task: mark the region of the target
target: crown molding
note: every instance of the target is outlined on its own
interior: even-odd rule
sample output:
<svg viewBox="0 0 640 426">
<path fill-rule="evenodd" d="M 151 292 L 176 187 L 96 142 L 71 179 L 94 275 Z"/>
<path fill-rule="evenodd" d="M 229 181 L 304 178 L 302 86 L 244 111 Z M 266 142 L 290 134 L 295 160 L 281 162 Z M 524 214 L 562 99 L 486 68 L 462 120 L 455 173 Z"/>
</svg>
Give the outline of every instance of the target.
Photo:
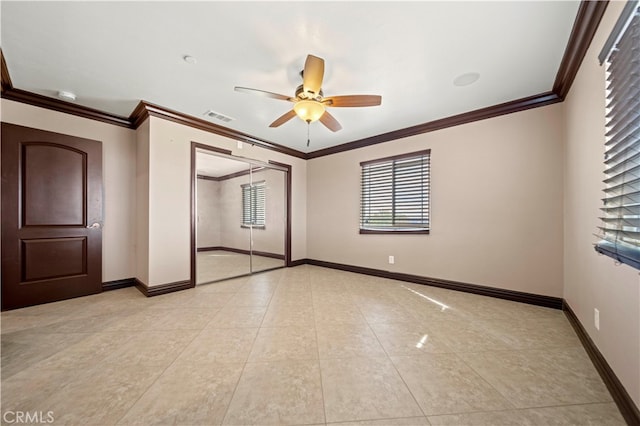
<svg viewBox="0 0 640 426">
<path fill-rule="evenodd" d="M 161 118 L 194 128 L 240 141 L 306 160 L 306 154 L 300 151 L 258 138 L 238 131 L 214 124 L 208 121 L 144 101 L 141 101 L 132 114 L 129 119 L 136 129 L 148 116 L 152 116 Z"/>
<path fill-rule="evenodd" d="M 480 109 L 432 121 L 363 139 L 311 152 L 307 154 L 307 159 L 311 159 L 378 144 L 447 128 L 516 112 L 560 102 L 562 101 L 553 91 L 540 94 Z"/>
<path fill-rule="evenodd" d="M 2 49 L 0 49 L 0 73 L 1 91 L 4 92 L 13 88 L 13 85 L 9 73 L 8 69 Z"/>
<path fill-rule="evenodd" d="M 512 101 L 433 121 L 335 146 L 307 153 L 307 159 L 311 159 L 407 137 L 481 120 L 561 102 L 567 95 L 608 5 L 608 1 L 595 1 L 583 0 L 580 5 L 553 87 L 551 91 Z"/>
<path fill-rule="evenodd" d="M 27 91 L 13 87 L 4 54 L 0 48 L 0 65 L 1 97 L 6 99 L 52 110 L 103 122 L 123 127 L 133 128 L 129 119 L 121 116 L 54 98 Z"/>
<path fill-rule="evenodd" d="M 2 98 L 68 114 L 127 128 L 133 128 L 128 118 L 106 112 L 50 97 L 19 89 L 11 88 L 2 92 Z"/>
<path fill-rule="evenodd" d="M 608 5 L 608 1 L 587 1 L 583 0 L 580 5 L 557 75 L 552 90 L 555 93 L 563 100 L 567 95 L 599 25 Z"/>
<path fill-rule="evenodd" d="M 137 129 L 144 121 L 148 119 L 150 115 L 146 109 L 146 105 L 144 101 L 140 101 L 136 106 L 132 112 L 129 117 L 129 121 L 131 124 L 132 128 Z"/>
<path fill-rule="evenodd" d="M 158 117 L 191 127 L 306 160 L 311 159 L 425 133 L 534 108 L 540 107 L 563 101 L 568 93 L 608 4 L 608 0 L 604 1 L 596 1 L 582 0 L 553 86 L 551 91 L 440 119 L 307 153 L 268 141 L 228 128 L 214 124 L 208 121 L 141 100 L 128 118 L 19 89 L 13 87 L 4 56 L 0 48 L 2 97 L 7 99 L 124 127 L 136 129 L 150 116 Z"/>
</svg>

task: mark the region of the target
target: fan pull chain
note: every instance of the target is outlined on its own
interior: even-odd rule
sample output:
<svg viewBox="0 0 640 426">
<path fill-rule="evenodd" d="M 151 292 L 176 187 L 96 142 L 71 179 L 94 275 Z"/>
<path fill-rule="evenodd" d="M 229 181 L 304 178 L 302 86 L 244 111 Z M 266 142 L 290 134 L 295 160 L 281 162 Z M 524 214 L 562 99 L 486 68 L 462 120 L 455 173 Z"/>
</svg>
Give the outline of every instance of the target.
<svg viewBox="0 0 640 426">
<path fill-rule="evenodd" d="M 310 120 L 308 120 L 307 123 L 308 126 L 307 131 L 307 147 L 309 147 L 310 143 L 310 138 L 309 134 L 310 130 Z"/>
</svg>

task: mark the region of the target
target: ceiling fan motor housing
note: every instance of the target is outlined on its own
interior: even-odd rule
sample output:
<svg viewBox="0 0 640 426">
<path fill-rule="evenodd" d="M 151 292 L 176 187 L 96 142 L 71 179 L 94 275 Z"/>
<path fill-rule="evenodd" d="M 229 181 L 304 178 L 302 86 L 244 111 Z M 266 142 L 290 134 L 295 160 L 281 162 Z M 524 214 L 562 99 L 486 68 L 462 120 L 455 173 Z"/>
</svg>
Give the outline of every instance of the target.
<svg viewBox="0 0 640 426">
<path fill-rule="evenodd" d="M 305 92 L 302 84 L 296 88 L 295 94 L 296 98 L 301 99 L 311 99 L 319 101 L 321 101 L 323 97 L 323 92 L 321 89 L 318 94 L 314 94 L 313 92 Z"/>
</svg>

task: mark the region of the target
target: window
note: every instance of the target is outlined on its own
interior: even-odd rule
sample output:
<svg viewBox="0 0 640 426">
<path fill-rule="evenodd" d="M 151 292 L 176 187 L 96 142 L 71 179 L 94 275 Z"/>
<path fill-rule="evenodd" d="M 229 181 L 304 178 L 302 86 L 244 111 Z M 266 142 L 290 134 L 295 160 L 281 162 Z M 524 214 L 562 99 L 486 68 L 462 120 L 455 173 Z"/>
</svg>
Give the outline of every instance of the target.
<svg viewBox="0 0 640 426">
<path fill-rule="evenodd" d="M 242 227 L 264 228 L 265 224 L 266 187 L 264 181 L 251 184 L 247 184 L 241 185 L 242 191 Z"/>
<path fill-rule="evenodd" d="M 412 233 L 429 233 L 429 194 L 430 150 L 417 152 L 375 160 L 362 162 L 360 230 L 360 234 L 401 232 Z"/>
<path fill-rule="evenodd" d="M 604 166 L 604 191 L 600 232 L 598 236 L 602 239 L 596 245 L 596 251 L 640 270 L 640 41 L 640 12 L 638 1 L 628 3 L 606 44 L 599 58 L 606 66 L 606 128 Z"/>
</svg>

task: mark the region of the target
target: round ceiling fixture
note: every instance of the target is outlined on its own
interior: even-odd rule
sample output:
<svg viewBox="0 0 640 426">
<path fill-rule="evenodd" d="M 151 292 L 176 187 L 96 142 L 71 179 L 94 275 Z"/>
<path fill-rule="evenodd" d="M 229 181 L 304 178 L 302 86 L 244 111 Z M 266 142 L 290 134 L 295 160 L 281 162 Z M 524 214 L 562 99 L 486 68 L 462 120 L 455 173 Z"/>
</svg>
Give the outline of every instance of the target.
<svg viewBox="0 0 640 426">
<path fill-rule="evenodd" d="M 460 75 L 454 79 L 453 83 L 454 85 L 459 87 L 466 86 L 470 85 L 474 83 L 480 78 L 480 74 L 476 72 L 469 72 L 471 73 L 467 73 Z"/>
<path fill-rule="evenodd" d="M 74 93 L 67 91 L 58 91 L 57 96 L 61 99 L 67 101 L 74 101 L 76 100 L 76 96 Z"/>
<path fill-rule="evenodd" d="M 195 64 L 197 63 L 197 59 L 194 57 L 189 55 L 185 55 L 184 57 L 183 55 L 183 60 L 188 63 L 191 64 Z"/>
</svg>

